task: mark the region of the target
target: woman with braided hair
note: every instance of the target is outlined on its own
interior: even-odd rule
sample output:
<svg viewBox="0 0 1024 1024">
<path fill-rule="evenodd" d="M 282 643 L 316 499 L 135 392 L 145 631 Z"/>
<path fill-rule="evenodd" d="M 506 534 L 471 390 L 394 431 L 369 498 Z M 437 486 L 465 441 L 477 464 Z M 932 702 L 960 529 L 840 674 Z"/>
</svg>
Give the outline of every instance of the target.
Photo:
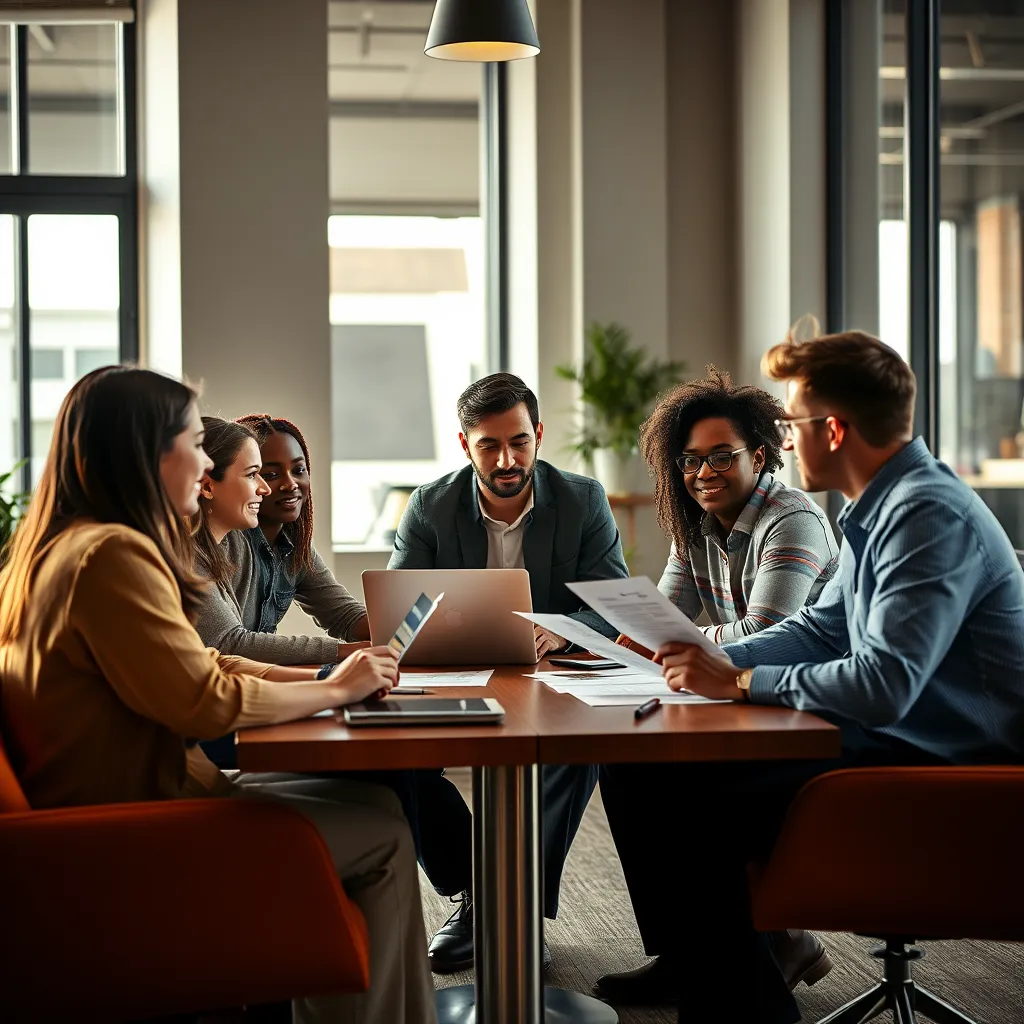
<svg viewBox="0 0 1024 1024">
<path fill-rule="evenodd" d="M 195 626 L 205 644 L 224 653 L 240 654 L 273 664 L 322 664 L 322 676 L 352 652 L 352 646 L 329 638 L 278 635 L 274 632 L 293 600 L 335 638 L 359 642 L 370 638 L 365 609 L 334 577 L 312 545 L 313 519 L 308 447 L 299 428 L 287 420 L 256 413 L 231 422 L 208 420 L 207 453 L 215 465 L 204 479 L 199 522 L 192 525 L 197 540 L 216 524 L 220 559 L 211 558 L 198 543 L 198 570 L 216 583 L 207 589 Z M 413 833 L 417 856 L 431 883 L 442 896 L 459 894 L 471 869 L 468 844 L 465 858 L 452 855 L 446 823 L 469 816 L 459 790 L 438 772 L 387 771 L 342 774 L 358 780 L 386 785 L 398 795 Z M 255 527 L 238 513 L 258 490 L 243 491 L 245 500 L 239 504 L 236 479 L 252 470 L 253 454 L 259 459 L 260 500 Z M 237 765 L 233 736 L 202 744 L 205 754 L 223 769 Z M 227 586 L 209 566 L 231 566 Z M 258 452 L 246 454 L 246 439 Z"/>
<path fill-rule="evenodd" d="M 370 639 L 365 607 L 339 583 L 313 546 L 313 507 L 310 487 L 308 447 L 299 429 L 287 420 L 262 414 L 245 416 L 235 421 L 256 439 L 261 461 L 260 475 L 269 489 L 259 507 L 257 527 L 246 528 L 236 522 L 221 543 L 225 562 L 233 567 L 229 600 L 222 587 L 210 589 L 196 626 L 205 644 L 227 654 L 236 654 L 275 664 L 334 664 L 352 652 L 351 642 L 361 643 Z M 276 629 L 293 600 L 328 633 L 328 637 L 277 635 Z M 218 515 L 216 482 L 203 510 Z"/>
</svg>

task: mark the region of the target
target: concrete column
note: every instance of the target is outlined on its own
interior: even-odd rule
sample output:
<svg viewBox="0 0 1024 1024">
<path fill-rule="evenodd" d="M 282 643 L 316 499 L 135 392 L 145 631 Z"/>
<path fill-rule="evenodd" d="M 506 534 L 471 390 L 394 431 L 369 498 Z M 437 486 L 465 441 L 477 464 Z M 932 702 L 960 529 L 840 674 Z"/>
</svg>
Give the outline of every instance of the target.
<svg viewBox="0 0 1024 1024">
<path fill-rule="evenodd" d="M 760 372 L 760 358 L 771 345 L 783 339 L 792 323 L 807 312 L 825 323 L 825 263 L 826 258 L 824 12 L 817 0 L 738 0 L 736 50 L 740 69 L 737 118 L 737 159 L 739 282 L 739 348 L 736 375 L 745 383 L 757 383 L 782 396 L 785 387 L 765 381 Z M 781 475 L 789 483 L 799 483 L 791 459 Z"/>
<path fill-rule="evenodd" d="M 667 181 L 668 229 L 668 297 L 669 353 L 673 359 L 685 361 L 687 377 L 702 376 L 708 362 L 736 374 L 737 328 L 736 144 L 736 97 L 739 66 L 736 59 L 733 3 L 708 3 L 703 0 L 676 0 L 666 5 Z"/>
<path fill-rule="evenodd" d="M 584 322 L 617 320 L 630 330 L 634 339 L 653 355 L 663 359 L 668 351 L 668 201 L 666 166 L 665 0 L 635 0 L 599 3 L 575 0 L 579 24 L 581 176 L 582 294 Z"/>
<path fill-rule="evenodd" d="M 260 410 L 293 420 L 302 429 L 311 449 L 317 505 L 316 545 L 330 552 L 330 377 L 328 245 L 328 125 L 326 7 L 322 0 L 289 0 L 286 18 L 279 0 L 150 0 L 143 9 L 143 142 L 146 203 L 144 238 L 148 300 L 145 312 L 144 360 L 202 383 L 204 411 L 229 417 Z"/>
</svg>

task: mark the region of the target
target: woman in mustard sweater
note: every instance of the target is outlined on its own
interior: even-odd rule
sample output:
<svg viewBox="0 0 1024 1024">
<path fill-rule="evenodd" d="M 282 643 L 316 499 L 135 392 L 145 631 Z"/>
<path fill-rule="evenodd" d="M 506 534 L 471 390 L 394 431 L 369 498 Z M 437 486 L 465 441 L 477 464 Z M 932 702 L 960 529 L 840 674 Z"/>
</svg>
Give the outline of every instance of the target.
<svg viewBox="0 0 1024 1024">
<path fill-rule="evenodd" d="M 227 780 L 185 737 L 213 738 L 239 728 L 298 719 L 391 688 L 398 676 L 395 658 L 384 648 L 359 650 L 319 682 L 316 670 L 265 665 L 205 649 L 189 620 L 201 600 L 202 582 L 193 575 L 182 519 L 197 511 L 201 479 L 211 463 L 202 449 L 203 429 L 193 392 L 183 384 L 149 371 L 112 366 L 93 372 L 75 384 L 61 407 L 44 473 L 0 577 L 0 724 L 15 772 L 33 808 L 202 796 L 277 799 L 308 817 L 324 836 L 340 878 L 366 918 L 370 937 L 371 990 L 365 994 L 296 1000 L 293 1011 L 298 1022 L 435 1022 L 412 840 L 398 801 L 388 789 L 346 779 L 314 780 L 278 775 Z"/>
</svg>

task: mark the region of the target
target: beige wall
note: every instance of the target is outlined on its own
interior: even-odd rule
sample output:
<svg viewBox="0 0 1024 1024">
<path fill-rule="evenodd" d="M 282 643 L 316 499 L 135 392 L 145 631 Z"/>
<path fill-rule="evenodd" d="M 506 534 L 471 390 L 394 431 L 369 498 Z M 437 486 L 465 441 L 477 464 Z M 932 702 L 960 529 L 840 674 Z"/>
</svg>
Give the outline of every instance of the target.
<svg viewBox="0 0 1024 1024">
<path fill-rule="evenodd" d="M 736 146 L 735 115 L 738 65 L 734 51 L 734 15 L 731 3 L 705 3 L 686 1 L 666 4 L 668 259 L 668 301 L 669 347 L 671 357 L 685 361 L 689 375 L 702 375 L 707 362 L 731 371 L 735 370 L 738 290 L 735 184 Z"/>
<path fill-rule="evenodd" d="M 235 0 L 168 0 L 150 5 L 145 34 L 144 60 L 155 68 L 177 62 L 177 147 L 156 141 L 175 127 L 156 111 L 172 107 L 167 81 L 147 82 L 147 180 L 162 198 L 178 193 L 177 212 L 168 200 L 165 218 L 177 223 L 149 237 L 151 293 L 166 292 L 163 303 L 148 305 L 148 352 L 172 352 L 179 321 L 181 369 L 204 386 L 204 411 L 229 417 L 264 410 L 297 422 L 312 450 L 318 511 L 316 545 L 329 551 L 330 362 L 328 312 L 328 123 L 325 7 L 322 0 L 290 0 L 286 19 L 277 0 L 248 0 L 244 19 Z M 175 309 L 173 287 L 161 289 L 153 274 L 171 264 L 158 249 L 175 226 L 179 237 L 180 289 Z"/>
<path fill-rule="evenodd" d="M 510 67 L 512 174 L 512 364 L 538 389 L 548 431 L 544 455 L 557 464 L 572 465 L 563 448 L 573 434 L 574 389 L 554 376 L 554 365 L 579 358 L 584 324 L 594 319 L 622 321 L 652 354 L 685 360 L 692 375 L 712 360 L 746 382 L 758 381 L 760 353 L 803 311 L 824 312 L 824 203 L 823 24 L 816 0 L 738 0 L 711 5 L 700 0 L 538 0 L 536 17 L 543 48 L 539 58 Z M 276 0 L 252 0 L 241 22 L 231 0 L 150 0 L 143 29 L 149 93 L 146 110 L 147 351 L 152 361 L 173 370 L 175 351 L 186 374 L 205 379 L 208 408 L 230 415 L 261 407 L 300 421 L 314 452 L 328 452 L 330 410 L 327 305 L 328 123 L 324 10 L 321 0 L 293 0 L 283 21 Z M 647 512 L 641 514 L 638 571 L 658 575 L 668 546 Z M 343 582 L 358 588 L 358 571 L 383 560 L 341 555 L 336 564 Z M 320 484 L 318 545 L 327 548 L 329 489 Z M 469 179 L 435 198 L 443 201 L 469 191 Z"/>
</svg>

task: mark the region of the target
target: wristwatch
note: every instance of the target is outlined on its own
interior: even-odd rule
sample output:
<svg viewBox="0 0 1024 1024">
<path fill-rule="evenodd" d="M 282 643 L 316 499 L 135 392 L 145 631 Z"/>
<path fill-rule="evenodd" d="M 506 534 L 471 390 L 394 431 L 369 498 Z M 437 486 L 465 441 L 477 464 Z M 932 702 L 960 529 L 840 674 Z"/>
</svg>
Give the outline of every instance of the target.
<svg viewBox="0 0 1024 1024">
<path fill-rule="evenodd" d="M 747 668 L 738 673 L 736 680 L 736 686 L 741 692 L 745 701 L 750 702 L 750 689 L 752 678 L 753 668 Z"/>
</svg>

